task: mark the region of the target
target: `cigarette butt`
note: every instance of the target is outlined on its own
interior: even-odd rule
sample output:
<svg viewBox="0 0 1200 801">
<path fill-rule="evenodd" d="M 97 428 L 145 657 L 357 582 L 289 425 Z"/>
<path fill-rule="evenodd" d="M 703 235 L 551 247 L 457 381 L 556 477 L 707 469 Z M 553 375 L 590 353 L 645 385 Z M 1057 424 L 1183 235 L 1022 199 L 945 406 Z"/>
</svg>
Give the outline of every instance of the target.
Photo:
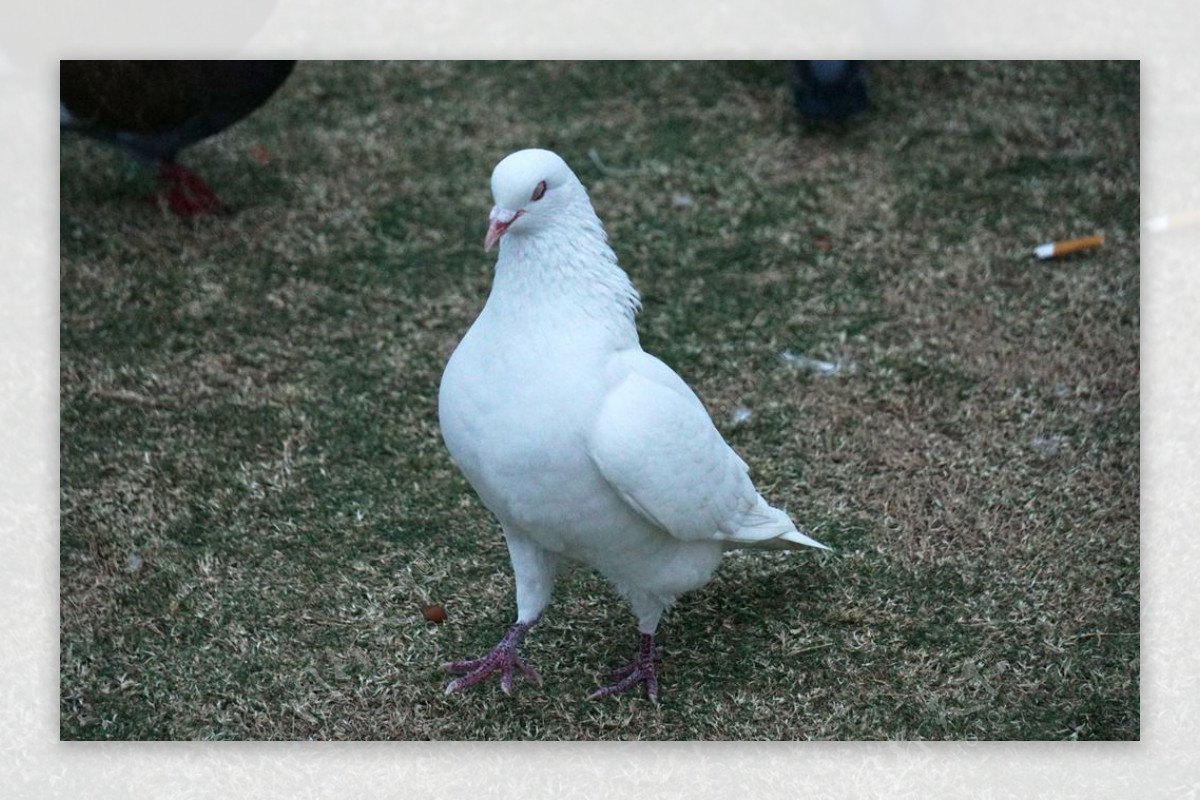
<svg viewBox="0 0 1200 801">
<path fill-rule="evenodd" d="M 1098 248 L 1104 243 L 1104 235 L 1095 235 L 1081 238 L 1041 244 L 1034 249 L 1034 255 L 1041 259 L 1048 259 L 1083 250 Z"/>
<path fill-rule="evenodd" d="M 1148 219 L 1144 226 L 1146 230 L 1153 232 L 1161 232 L 1194 225 L 1200 222 L 1200 210 L 1174 214 L 1164 214 Z"/>
</svg>

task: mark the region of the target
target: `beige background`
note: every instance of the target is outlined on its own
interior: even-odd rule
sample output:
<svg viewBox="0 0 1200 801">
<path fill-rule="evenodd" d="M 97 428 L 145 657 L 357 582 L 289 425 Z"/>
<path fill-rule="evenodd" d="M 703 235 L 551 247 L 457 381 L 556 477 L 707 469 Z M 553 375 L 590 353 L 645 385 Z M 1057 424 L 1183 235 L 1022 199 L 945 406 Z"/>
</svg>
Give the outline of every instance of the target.
<svg viewBox="0 0 1200 801">
<path fill-rule="evenodd" d="M 802 53 L 821 56 L 1007 58 L 1129 58 L 1143 61 L 1143 216 L 1200 209 L 1195 122 L 1200 121 L 1193 7 L 1178 1 L 1138 7 L 1116 0 L 971 4 L 909 0 L 867 2 L 566 0 L 318 3 L 314 0 L 210 0 L 193 10 L 149 0 L 111 0 L 103 4 L 48 1 L 0 10 L 0 544 L 0 797 L 788 797 L 1194 797 L 1200 793 L 1197 713 L 1200 709 L 1199 561 L 1196 398 L 1200 387 L 1200 272 L 1195 265 L 1200 229 L 1145 237 L 1143 252 L 1143 697 L 1141 742 L 1096 744 L 702 743 L 554 744 L 102 744 L 58 742 L 58 537 L 57 58 L 86 56 L 292 56 L 306 58 L 653 58 L 788 58 Z"/>
</svg>

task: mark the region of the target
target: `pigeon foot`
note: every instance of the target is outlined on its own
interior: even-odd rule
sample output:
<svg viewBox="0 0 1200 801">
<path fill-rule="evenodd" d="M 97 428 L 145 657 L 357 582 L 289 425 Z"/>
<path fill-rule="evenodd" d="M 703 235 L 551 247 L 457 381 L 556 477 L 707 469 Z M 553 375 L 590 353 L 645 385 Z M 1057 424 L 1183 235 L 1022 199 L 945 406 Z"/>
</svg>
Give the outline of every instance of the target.
<svg viewBox="0 0 1200 801">
<path fill-rule="evenodd" d="M 608 672 L 609 679 L 614 679 L 615 683 L 598 689 L 588 696 L 588 700 L 596 700 L 626 691 L 640 684 L 644 684 L 648 698 L 654 703 L 658 703 L 658 682 L 655 663 L 662 657 L 655 645 L 654 634 L 641 634 L 639 649 L 632 662 L 627 665 Z"/>
<path fill-rule="evenodd" d="M 183 166 L 173 163 L 162 163 L 159 167 L 159 179 L 166 186 L 159 200 L 176 216 L 185 217 L 207 214 L 226 214 L 229 209 L 203 179 Z"/>
<path fill-rule="evenodd" d="M 498 670 L 501 674 L 501 688 L 505 694 L 511 694 L 514 674 L 514 669 L 540 685 L 542 681 L 541 676 L 533 669 L 526 665 L 516 652 L 517 647 L 534 623 L 517 623 L 510 627 L 497 645 L 486 655 L 476 659 L 453 661 L 442 664 L 442 668 L 452 673 L 465 674 L 447 685 L 445 692 L 449 694 L 463 691 L 479 683 L 485 678 Z"/>
</svg>

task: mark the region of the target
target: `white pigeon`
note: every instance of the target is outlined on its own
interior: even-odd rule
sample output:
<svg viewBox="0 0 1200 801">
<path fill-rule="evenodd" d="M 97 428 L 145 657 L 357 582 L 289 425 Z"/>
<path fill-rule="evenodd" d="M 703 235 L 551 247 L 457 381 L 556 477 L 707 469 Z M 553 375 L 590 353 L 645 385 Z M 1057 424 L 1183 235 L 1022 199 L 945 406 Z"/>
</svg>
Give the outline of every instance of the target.
<svg viewBox="0 0 1200 801">
<path fill-rule="evenodd" d="M 492 289 L 485 306 L 448 361 L 439 390 L 439 419 L 447 449 L 476 492 L 501 523 L 516 578 L 517 620 L 491 652 L 481 658 L 446 663 L 444 669 L 464 675 L 448 684 L 447 693 L 465 690 L 499 670 L 502 690 L 510 693 L 515 670 L 540 683 L 540 676 L 517 656 L 517 646 L 547 608 L 560 559 L 582 562 L 605 576 L 630 605 L 639 622 L 640 646 L 632 663 L 613 672 L 616 681 L 589 696 L 601 698 L 644 684 L 650 700 L 657 701 L 655 632 L 662 614 L 681 594 L 706 584 L 728 548 L 828 548 L 800 532 L 785 512 L 771 507 L 753 487 L 745 462 L 725 443 L 698 397 L 672 369 L 640 347 L 635 321 L 640 297 L 619 264 L 583 185 L 562 158 L 547 150 L 527 149 L 510 154 L 495 167 L 490 183 L 494 199 L 484 249 L 500 244 Z"/>
</svg>

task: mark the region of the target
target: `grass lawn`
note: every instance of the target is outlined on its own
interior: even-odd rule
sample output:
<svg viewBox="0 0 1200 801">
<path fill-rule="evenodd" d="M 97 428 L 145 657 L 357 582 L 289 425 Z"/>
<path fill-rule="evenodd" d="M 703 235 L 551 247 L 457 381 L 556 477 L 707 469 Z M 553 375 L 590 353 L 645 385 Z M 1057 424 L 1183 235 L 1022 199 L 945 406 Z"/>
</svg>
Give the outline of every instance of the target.
<svg viewBox="0 0 1200 801">
<path fill-rule="evenodd" d="M 791 117 L 785 63 L 398 63 L 302 63 L 269 105 L 228 132 L 183 154 L 237 210 L 233 217 L 178 221 L 143 200 L 154 182 L 117 151 L 65 134 L 61 148 L 61 732 L 62 739 L 1138 739 L 1139 729 L 1139 72 L 1133 63 L 878 63 L 872 75 L 873 113 L 842 131 L 806 131 Z M 711 584 L 683 598 L 663 621 L 662 704 L 635 694 L 586 703 L 604 668 L 625 661 L 636 644 L 634 618 L 604 582 L 583 569 L 560 576 L 555 601 L 523 651 L 547 680 L 541 688 L 520 680 L 510 698 L 493 681 L 464 696 L 446 697 L 440 663 L 490 649 L 515 614 L 512 576 L 498 526 L 451 463 L 437 430 L 436 393 L 443 364 L 485 300 L 494 256 L 482 252 L 491 167 L 508 152 L 532 145 L 558 150 L 587 185 L 621 262 L 643 294 L 642 341 L 694 386 L 766 495 L 835 552 L 731 553 Z M 1030 258 L 1036 243 L 1104 232 L 1104 248 L 1050 263 Z M 832 376 L 804 368 L 796 356 L 840 363 Z M 445 624 L 424 620 L 424 603 L 444 605 Z"/>
</svg>

